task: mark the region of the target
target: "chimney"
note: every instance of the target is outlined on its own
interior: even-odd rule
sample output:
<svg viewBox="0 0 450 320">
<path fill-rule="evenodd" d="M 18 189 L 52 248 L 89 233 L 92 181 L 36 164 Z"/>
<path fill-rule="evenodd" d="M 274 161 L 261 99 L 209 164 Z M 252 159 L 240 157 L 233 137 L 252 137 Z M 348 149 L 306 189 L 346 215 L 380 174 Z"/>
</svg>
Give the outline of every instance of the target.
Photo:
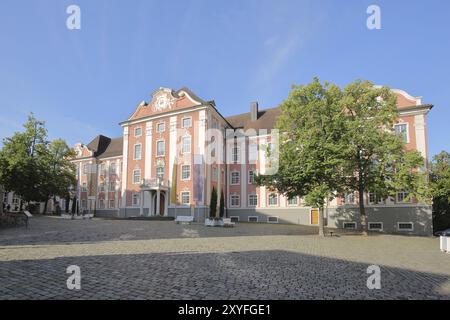
<svg viewBox="0 0 450 320">
<path fill-rule="evenodd" d="M 250 111 L 250 115 L 251 121 L 256 121 L 258 118 L 258 102 L 252 102 L 251 105 Z"/>
</svg>

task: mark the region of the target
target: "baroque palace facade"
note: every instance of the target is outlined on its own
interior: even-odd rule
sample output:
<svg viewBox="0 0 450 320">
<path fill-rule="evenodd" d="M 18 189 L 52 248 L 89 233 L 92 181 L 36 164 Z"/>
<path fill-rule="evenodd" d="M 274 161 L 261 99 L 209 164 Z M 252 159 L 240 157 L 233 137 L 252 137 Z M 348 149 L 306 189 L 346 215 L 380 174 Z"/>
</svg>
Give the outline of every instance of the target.
<svg viewBox="0 0 450 320">
<path fill-rule="evenodd" d="M 165 88 L 161 88 L 153 93 L 150 102 L 141 102 L 129 118 L 121 123 L 123 135 L 115 139 L 100 135 L 86 145 L 79 143 L 75 146 L 77 157 L 73 160 L 77 168 L 78 187 L 77 192 L 78 205 L 81 211 L 95 211 L 97 216 L 123 217 L 192 215 L 196 221 L 203 221 L 208 214 L 211 192 L 215 187 L 219 200 L 222 194 L 225 201 L 226 215 L 236 221 L 272 223 L 289 223 L 313 225 L 318 223 L 318 210 L 304 205 L 302 199 L 296 198 L 289 199 L 264 187 L 257 187 L 253 181 L 255 174 L 269 172 L 272 161 L 266 157 L 267 146 L 276 148 L 276 134 L 273 130 L 280 108 L 259 110 L 257 102 L 251 103 L 249 112 L 229 117 L 223 117 L 213 101 L 204 101 L 186 87 L 177 91 Z M 365 195 L 369 229 L 381 232 L 419 234 L 428 235 L 432 233 L 431 206 L 405 201 L 406 193 L 401 191 L 394 197 L 382 200 L 370 193 Z M 424 158 L 428 159 L 426 123 L 426 115 L 433 105 L 423 104 L 420 97 L 413 97 L 401 90 L 393 90 L 396 95 L 400 116 L 394 130 L 405 139 L 407 149 L 420 151 Z M 349 229 L 358 228 L 358 194 L 348 194 L 331 202 L 325 220 L 326 226 Z"/>
</svg>

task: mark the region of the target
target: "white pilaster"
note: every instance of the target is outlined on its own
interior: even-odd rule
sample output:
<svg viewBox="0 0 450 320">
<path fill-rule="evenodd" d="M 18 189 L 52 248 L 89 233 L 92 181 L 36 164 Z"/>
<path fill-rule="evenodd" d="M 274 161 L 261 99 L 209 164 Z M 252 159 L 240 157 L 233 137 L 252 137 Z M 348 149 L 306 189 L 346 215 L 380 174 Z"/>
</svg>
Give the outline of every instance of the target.
<svg viewBox="0 0 450 320">
<path fill-rule="evenodd" d="M 424 114 L 419 114 L 421 115 L 415 115 L 414 120 L 415 133 L 416 139 L 416 143 L 417 149 L 425 160 L 427 159 L 426 141 L 425 130 L 425 118 Z"/>
<path fill-rule="evenodd" d="M 157 192 L 156 203 L 156 214 L 154 215 L 160 215 L 160 191 L 158 188 Z"/>
<path fill-rule="evenodd" d="M 171 116 L 170 119 L 170 123 L 169 128 L 170 132 L 169 145 L 169 178 L 168 176 L 169 183 L 171 183 L 173 174 L 173 166 L 177 152 L 177 116 Z M 159 199 L 157 203 L 159 207 Z M 159 210 L 158 213 L 159 215 Z"/>
<path fill-rule="evenodd" d="M 148 121 L 146 124 L 145 143 L 145 169 L 144 178 L 146 179 L 150 179 L 152 175 L 152 132 L 153 127 L 152 125 L 152 121 Z"/>
<path fill-rule="evenodd" d="M 259 152 L 258 156 L 259 160 L 259 171 L 260 175 L 265 173 L 266 159 L 266 153 L 265 155 L 266 150 L 264 145 L 265 143 L 265 139 L 263 138 L 259 138 Z M 260 189 L 259 204 L 260 207 L 266 207 L 266 187 L 262 186 L 258 189 Z"/>
<path fill-rule="evenodd" d="M 126 200 L 127 180 L 127 169 L 128 149 L 129 127 L 124 127 L 123 146 L 123 154 L 122 181 L 122 185 L 121 189 L 122 195 L 122 207 L 125 208 L 126 206 Z"/>
</svg>

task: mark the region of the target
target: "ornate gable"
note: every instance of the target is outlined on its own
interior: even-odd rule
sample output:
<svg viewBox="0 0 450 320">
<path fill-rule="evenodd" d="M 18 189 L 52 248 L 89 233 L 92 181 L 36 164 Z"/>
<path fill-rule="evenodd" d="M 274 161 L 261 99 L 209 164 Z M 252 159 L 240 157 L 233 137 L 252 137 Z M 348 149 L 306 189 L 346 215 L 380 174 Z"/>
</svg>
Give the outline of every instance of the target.
<svg viewBox="0 0 450 320">
<path fill-rule="evenodd" d="M 135 111 L 128 120 L 133 120 L 149 116 L 156 115 L 160 113 L 164 113 L 179 109 L 187 108 L 204 104 L 205 102 L 201 99 L 196 96 L 190 90 L 186 88 L 181 89 L 177 91 L 167 88 L 160 88 L 153 93 L 151 100 L 149 103 L 142 101 L 137 107 Z"/>
</svg>

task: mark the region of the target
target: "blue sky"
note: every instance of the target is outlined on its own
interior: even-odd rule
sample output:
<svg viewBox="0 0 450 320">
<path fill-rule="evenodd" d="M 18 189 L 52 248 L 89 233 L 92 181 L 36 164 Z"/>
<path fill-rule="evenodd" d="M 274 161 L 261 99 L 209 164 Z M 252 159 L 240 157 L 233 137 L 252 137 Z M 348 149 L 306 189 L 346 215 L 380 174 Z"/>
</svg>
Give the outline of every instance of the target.
<svg viewBox="0 0 450 320">
<path fill-rule="evenodd" d="M 0 139 L 20 129 L 30 110 L 46 122 L 51 138 L 63 137 L 71 145 L 79 141 L 87 143 L 99 133 L 113 137 L 122 135 L 119 123 L 128 117 L 140 101 L 149 100 L 152 92 L 162 86 L 177 89 L 186 85 L 204 99 L 214 99 L 225 116 L 248 111 L 250 101 L 258 100 L 261 108 L 277 106 L 287 96 L 292 84 L 308 83 L 315 76 L 342 86 L 358 78 L 367 79 L 375 83 L 403 89 L 415 96 L 423 96 L 423 102 L 435 105 L 428 118 L 429 145 L 430 157 L 442 150 L 450 151 L 450 30 L 448 19 L 450 1 L 313 0 L 309 1 L 213 0 L 154 1 L 84 0 L 59 1 L 53 0 L 1 0 L 0 6 Z M 66 7 L 75 3 L 81 7 L 81 30 L 67 30 L 66 25 Z M 368 30 L 366 26 L 367 8 L 372 3 L 381 7 L 382 30 Z"/>
</svg>

